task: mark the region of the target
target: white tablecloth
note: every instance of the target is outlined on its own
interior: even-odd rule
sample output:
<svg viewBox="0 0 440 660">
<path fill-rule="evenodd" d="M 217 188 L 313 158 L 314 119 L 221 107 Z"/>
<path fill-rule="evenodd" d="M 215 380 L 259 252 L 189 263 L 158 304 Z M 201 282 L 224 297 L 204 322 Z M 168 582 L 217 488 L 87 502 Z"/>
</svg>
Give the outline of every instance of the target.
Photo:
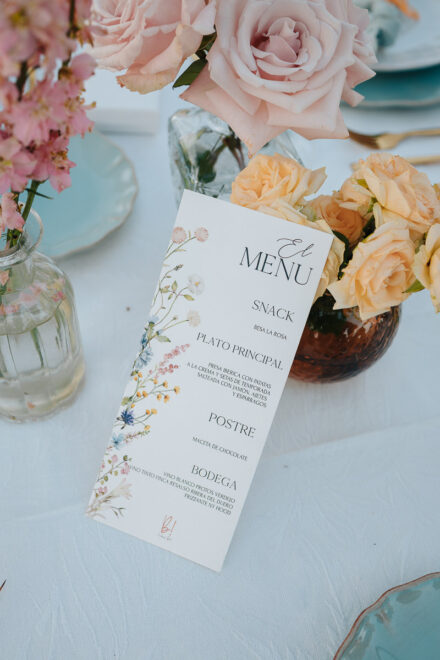
<svg viewBox="0 0 440 660">
<path fill-rule="evenodd" d="M 439 375 L 440 367 L 440 317 L 436 317 L 425 292 L 407 302 L 398 336 L 386 356 L 365 374 L 345 383 L 321 386 L 288 382 L 265 451 L 222 573 L 217 574 L 87 519 L 83 515 L 142 328 L 176 211 L 171 186 L 167 153 L 166 118 L 180 104 L 171 89 L 162 94 L 162 130 L 155 136 L 113 136 L 135 164 L 141 191 L 127 224 L 92 250 L 61 261 L 75 288 L 87 365 L 86 384 L 72 406 L 46 421 L 17 426 L 1 421 L 0 582 L 8 580 L 0 595 L 0 656 L 6 660 L 109 660 L 178 659 L 188 660 L 261 659 L 328 660 L 332 657 L 357 614 L 387 588 L 440 568 L 440 527 L 438 466 L 440 459 Z M 332 191 L 349 173 L 349 163 L 368 152 L 350 141 L 304 143 L 303 156 L 307 166 L 327 165 L 329 177 L 324 191 Z M 347 122 L 354 128 L 369 131 L 438 125 L 438 108 L 415 111 L 381 112 L 346 110 Z M 407 141 L 397 150 L 404 155 L 440 152 L 440 139 Z M 433 181 L 440 180 L 440 166 L 426 168 Z"/>
</svg>

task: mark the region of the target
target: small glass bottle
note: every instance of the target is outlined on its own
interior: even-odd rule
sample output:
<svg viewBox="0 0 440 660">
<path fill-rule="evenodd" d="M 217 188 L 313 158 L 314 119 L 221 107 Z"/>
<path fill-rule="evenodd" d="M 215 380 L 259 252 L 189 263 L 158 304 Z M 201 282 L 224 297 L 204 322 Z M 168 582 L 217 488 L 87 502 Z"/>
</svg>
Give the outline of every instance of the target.
<svg viewBox="0 0 440 660">
<path fill-rule="evenodd" d="M 41 219 L 35 211 L 31 212 L 17 246 L 0 252 L 0 416 L 13 421 L 28 421 L 47 415 L 69 402 L 75 394 L 84 376 L 84 363 L 72 288 L 68 278 L 53 261 L 36 250 L 41 238 L 43 229 Z"/>
</svg>

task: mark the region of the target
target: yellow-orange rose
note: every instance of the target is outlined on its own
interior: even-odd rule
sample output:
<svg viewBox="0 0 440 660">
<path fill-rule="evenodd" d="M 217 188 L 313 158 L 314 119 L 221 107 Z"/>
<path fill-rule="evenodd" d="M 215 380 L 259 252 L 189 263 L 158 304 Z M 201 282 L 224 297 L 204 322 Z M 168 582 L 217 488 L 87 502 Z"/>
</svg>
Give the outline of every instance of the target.
<svg viewBox="0 0 440 660">
<path fill-rule="evenodd" d="M 352 208 L 337 195 L 321 195 L 316 198 L 307 204 L 307 208 L 310 208 L 318 218 L 324 219 L 333 230 L 341 233 L 347 238 L 351 245 L 356 244 L 359 240 L 366 220 L 362 216 L 359 211 Z"/>
<path fill-rule="evenodd" d="M 278 200 L 271 206 L 259 206 L 258 211 L 284 219 L 294 223 L 332 234 L 333 232 L 325 220 L 321 219 L 314 221 L 309 220 L 307 217 L 284 200 Z M 331 283 L 336 281 L 338 277 L 340 267 L 343 261 L 344 256 L 345 246 L 341 240 L 334 236 L 333 242 L 315 295 L 315 300 L 322 296 Z"/>
<path fill-rule="evenodd" d="M 345 269 L 343 276 L 340 280 L 330 285 L 329 289 L 336 301 L 334 309 L 341 309 L 359 306 L 361 319 L 365 320 L 384 312 L 397 305 L 407 298 L 409 294 L 404 292 L 414 283 L 413 265 L 415 250 L 408 226 L 404 222 L 395 221 L 381 226 L 363 242 L 359 243 L 353 252 L 353 257 Z"/>
<path fill-rule="evenodd" d="M 261 154 L 254 157 L 249 163 L 247 167 L 238 174 L 232 186 L 231 202 L 256 210 L 261 205 L 269 206 L 277 200 L 283 198 L 292 205 L 300 204 L 306 196 L 313 194 L 319 189 L 326 177 L 324 168 L 314 171 L 306 169 L 296 161 L 277 154 L 270 156 Z"/>
<path fill-rule="evenodd" d="M 403 158 L 386 153 L 371 154 L 365 161 L 360 160 L 355 167 L 351 182 L 346 184 L 341 191 L 343 198 L 347 199 L 351 195 L 359 199 L 364 195 L 362 188 L 374 198 L 383 209 L 402 217 L 407 221 L 413 239 L 419 239 L 435 221 L 440 219 L 440 202 L 433 187 L 425 173 L 420 172 Z"/>
<path fill-rule="evenodd" d="M 426 244 L 421 246 L 415 257 L 414 266 L 414 272 L 417 278 L 430 292 L 432 301 L 435 308 L 436 312 L 440 312 L 440 224 L 435 224 L 430 229 L 426 238 Z"/>
</svg>

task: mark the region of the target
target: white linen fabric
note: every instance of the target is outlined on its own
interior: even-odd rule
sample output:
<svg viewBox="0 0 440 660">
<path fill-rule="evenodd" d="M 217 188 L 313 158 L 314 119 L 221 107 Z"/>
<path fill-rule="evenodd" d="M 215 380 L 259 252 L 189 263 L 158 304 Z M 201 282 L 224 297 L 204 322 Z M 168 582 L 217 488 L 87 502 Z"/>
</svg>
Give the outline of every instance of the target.
<svg viewBox="0 0 440 660">
<path fill-rule="evenodd" d="M 223 570 L 219 575 L 88 519 L 83 515 L 144 323 L 175 214 L 167 154 L 166 119 L 181 104 L 170 89 L 162 95 L 162 126 L 158 136 L 113 136 L 135 163 L 141 190 L 132 215 L 124 226 L 91 251 L 62 260 L 75 289 L 87 364 L 86 384 L 72 406 L 46 421 L 21 426 L 0 422 L 0 582 L 8 580 L 0 595 L 0 656 L 8 660 L 169 660 L 263 659 L 330 660 L 359 612 L 390 587 L 440 569 L 440 482 L 438 475 L 440 452 L 439 372 L 440 368 L 440 316 L 436 317 L 425 292 L 413 297 L 405 306 L 400 331 L 388 354 L 365 374 L 344 383 L 322 386 L 288 382 L 259 468 Z M 326 165 L 330 175 L 323 191 L 332 191 L 349 173 L 349 163 L 368 151 L 348 141 L 304 143 L 304 161 L 310 167 Z M 347 109 L 345 118 L 354 129 L 367 131 L 436 125 L 438 108 L 411 112 L 376 113 Z M 405 155 L 440 151 L 440 139 L 408 141 L 395 151 Z M 426 168 L 433 181 L 440 180 L 440 167 Z"/>
</svg>

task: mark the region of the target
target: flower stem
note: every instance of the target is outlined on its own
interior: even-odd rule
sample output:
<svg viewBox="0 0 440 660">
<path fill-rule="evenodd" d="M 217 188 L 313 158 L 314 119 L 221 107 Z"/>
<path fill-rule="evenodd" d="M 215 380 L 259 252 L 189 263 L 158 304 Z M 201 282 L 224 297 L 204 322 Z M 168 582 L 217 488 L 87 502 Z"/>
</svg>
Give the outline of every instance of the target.
<svg viewBox="0 0 440 660">
<path fill-rule="evenodd" d="M 22 215 L 25 223 L 28 217 L 38 188 L 41 182 L 32 179 L 31 185 L 28 191 L 26 202 Z"/>
</svg>

